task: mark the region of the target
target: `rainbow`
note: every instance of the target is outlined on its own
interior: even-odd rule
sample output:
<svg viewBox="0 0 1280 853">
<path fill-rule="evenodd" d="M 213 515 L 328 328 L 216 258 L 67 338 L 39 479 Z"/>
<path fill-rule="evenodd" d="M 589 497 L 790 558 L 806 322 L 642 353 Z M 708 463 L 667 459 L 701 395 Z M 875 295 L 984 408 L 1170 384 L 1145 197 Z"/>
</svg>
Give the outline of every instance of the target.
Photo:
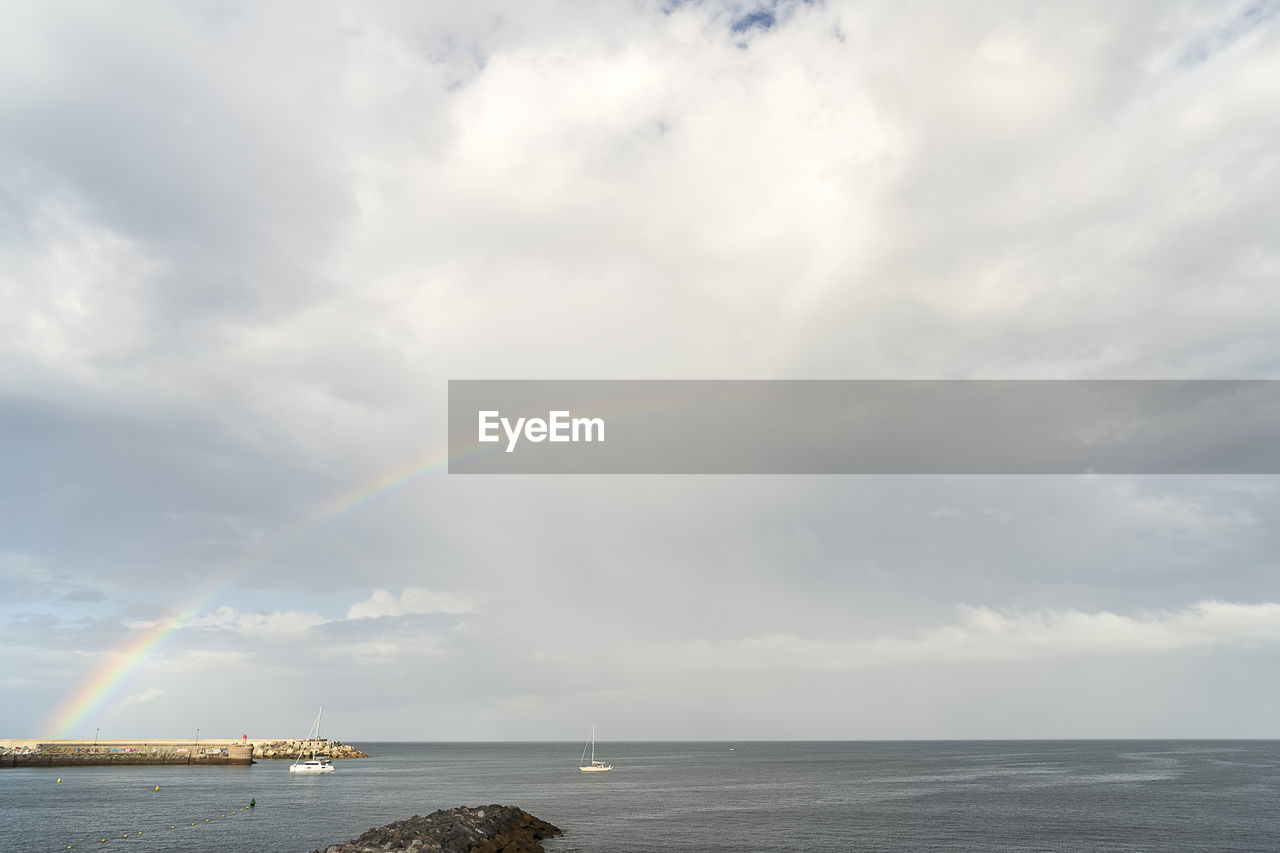
<svg viewBox="0 0 1280 853">
<path fill-rule="evenodd" d="M 110 654 L 110 663 L 66 697 L 53 713 L 46 738 L 71 738 L 85 721 L 104 708 L 138 667 L 162 648 L 176 633 L 213 608 L 241 579 L 266 561 L 269 554 L 233 570 L 211 589 L 200 592 L 168 618 L 141 629 Z M 455 451 L 432 450 L 366 481 L 359 486 L 326 501 L 305 520 L 278 536 L 271 551 L 276 551 L 320 526 L 348 516 L 377 501 L 393 494 L 428 475 L 445 468 L 450 460 L 490 449 L 477 445 Z"/>
<path fill-rule="evenodd" d="M 445 469 L 450 461 L 481 453 L 495 452 L 495 448 L 472 441 L 463 445 L 431 450 L 324 502 L 303 521 L 280 534 L 266 554 L 230 572 L 210 589 L 195 595 L 169 618 L 142 629 L 110 654 L 111 663 L 76 689 L 57 706 L 47 727 L 49 738 L 72 737 L 85 721 L 105 707 L 139 666 L 157 652 L 179 631 L 207 613 L 236 586 L 241 579 L 264 564 L 271 554 L 323 525 L 339 520 L 397 492 L 430 474 Z M 668 406 L 665 401 L 632 395 L 626 398 L 601 401 L 599 407 L 608 413 L 625 415 L 639 411 L 659 411 Z"/>
</svg>

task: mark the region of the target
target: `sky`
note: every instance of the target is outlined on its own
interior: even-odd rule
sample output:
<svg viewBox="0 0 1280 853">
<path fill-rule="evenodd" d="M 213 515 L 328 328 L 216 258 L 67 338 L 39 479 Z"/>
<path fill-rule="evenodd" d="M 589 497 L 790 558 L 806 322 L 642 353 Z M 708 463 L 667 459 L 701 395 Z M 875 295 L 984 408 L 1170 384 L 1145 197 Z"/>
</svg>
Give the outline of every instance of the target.
<svg viewBox="0 0 1280 853">
<path fill-rule="evenodd" d="M 769 2 L 205 3 L 7 3 L 0 10 L 0 689 L 0 737 L 301 737 L 323 704 L 326 735 L 342 740 L 582 740 L 595 720 L 600 740 L 977 738 L 1280 737 L 1280 490 L 1275 476 L 459 476 L 446 473 L 448 379 L 1280 379 L 1280 3 L 984 3 Z"/>
</svg>

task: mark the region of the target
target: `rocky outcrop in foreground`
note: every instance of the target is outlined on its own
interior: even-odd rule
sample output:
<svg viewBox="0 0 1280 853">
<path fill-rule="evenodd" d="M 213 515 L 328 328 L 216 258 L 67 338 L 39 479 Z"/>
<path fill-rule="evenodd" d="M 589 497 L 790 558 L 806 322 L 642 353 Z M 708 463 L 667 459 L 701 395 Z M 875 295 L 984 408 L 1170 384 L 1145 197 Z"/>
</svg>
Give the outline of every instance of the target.
<svg viewBox="0 0 1280 853">
<path fill-rule="evenodd" d="M 519 808 L 494 804 L 472 808 L 464 807 L 436 811 L 424 817 L 416 816 L 377 828 L 372 828 L 357 838 L 343 844 L 333 845 L 315 853 L 436 853 L 543 853 L 542 840 L 562 833 L 560 829 L 527 813 Z"/>
<path fill-rule="evenodd" d="M 315 756 L 334 759 L 365 758 L 370 757 L 356 748 L 336 741 L 299 739 L 295 740 L 262 741 L 253 743 L 253 759 L 286 759 L 293 760 L 300 757 L 310 758 L 314 752 Z"/>
</svg>

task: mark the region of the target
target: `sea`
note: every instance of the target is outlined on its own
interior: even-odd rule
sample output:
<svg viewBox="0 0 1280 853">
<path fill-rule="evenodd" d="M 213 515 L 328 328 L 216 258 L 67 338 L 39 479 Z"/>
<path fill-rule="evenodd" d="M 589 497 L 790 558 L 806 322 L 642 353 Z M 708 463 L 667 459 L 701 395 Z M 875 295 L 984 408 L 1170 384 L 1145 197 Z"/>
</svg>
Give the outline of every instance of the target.
<svg viewBox="0 0 1280 853">
<path fill-rule="evenodd" d="M 174 766 L 0 769 L 0 851 L 19 853 L 126 850 L 135 853 L 305 853 L 353 838 L 369 828 L 442 808 L 498 803 L 517 806 L 564 829 L 564 836 L 546 843 L 548 853 L 612 853 L 668 851 L 1090 851 L 1149 853 L 1177 851 L 1280 851 L 1280 741 L 1125 741 L 649 743 L 600 743 L 598 756 L 614 763 L 612 773 L 579 773 L 580 743 L 354 743 L 373 757 L 336 762 L 337 772 L 321 776 L 292 775 L 282 760 L 235 767 Z"/>
</svg>

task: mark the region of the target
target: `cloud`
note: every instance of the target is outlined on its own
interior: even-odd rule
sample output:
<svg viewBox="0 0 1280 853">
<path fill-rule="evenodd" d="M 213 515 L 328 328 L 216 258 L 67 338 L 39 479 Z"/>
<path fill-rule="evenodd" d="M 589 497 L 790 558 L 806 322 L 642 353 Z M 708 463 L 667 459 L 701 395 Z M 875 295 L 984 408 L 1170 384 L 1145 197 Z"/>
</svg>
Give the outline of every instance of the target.
<svg viewBox="0 0 1280 853">
<path fill-rule="evenodd" d="M 459 614 L 472 612 L 473 604 L 463 596 L 447 593 L 434 593 L 421 587 L 406 587 L 398 597 L 383 589 L 376 589 L 367 600 L 352 605 L 348 611 L 346 619 L 361 619 L 412 614 L 429 614 L 436 613 Z"/>
<path fill-rule="evenodd" d="M 1061 653 L 1166 652 L 1205 647 L 1249 648 L 1280 641 L 1280 603 L 1247 604 L 1208 600 L 1177 610 L 1126 615 L 1105 611 L 1087 613 L 1074 610 L 1003 611 L 985 607 L 961 607 L 959 624 L 926 631 L 918 641 L 885 645 L 905 654 L 938 653 L 943 656 L 1008 658 L 1029 657 Z"/>
<path fill-rule="evenodd" d="M 89 587 L 78 586 L 66 593 L 58 597 L 57 601 L 73 603 L 101 603 L 107 600 L 106 594 L 100 590 Z"/>
<path fill-rule="evenodd" d="M 171 5 L 94 12 L 56 1 L 17 5 L 0 34 L 0 498 L 5 526 L 0 641 L 34 699 L 0 708 L 0 729 L 32 729 L 177 603 L 228 592 L 139 663 L 121 694 L 140 695 L 158 673 L 166 701 L 129 704 L 121 718 L 149 715 L 159 729 L 210 705 L 208 673 L 252 681 L 265 728 L 293 725 L 299 678 L 345 660 L 361 736 L 420 736 L 423 707 L 455 709 L 431 736 L 546 738 L 588 670 L 608 682 L 636 736 L 683 736 L 689 715 L 661 730 L 648 720 L 698 701 L 767 722 L 796 719 L 774 683 L 725 704 L 710 673 L 810 674 L 805 688 L 839 691 L 827 672 L 921 665 L 1030 690 L 996 662 L 1083 659 L 1082 672 L 1117 650 L 1168 664 L 1145 710 L 1179 714 L 1197 649 L 1233 660 L 1275 644 L 1267 624 L 1273 602 L 1278 489 L 1265 478 L 1184 479 L 814 478 L 470 478 L 409 472 L 445 449 L 443 401 L 448 378 L 1166 378 L 1280 376 L 1275 94 L 1277 17 L 1265 8 L 1149 2 L 1017 11 L 939 4 L 927 17 L 886 4 L 377 4 L 318 10 L 307 4 Z M 585 614 L 610 626 L 586 644 L 572 626 Z M 975 715 L 1017 723 L 1017 712 L 972 705 Z M 224 720 L 248 713 L 228 695 Z M 1096 705 L 1097 732 L 1115 711 Z"/>
<path fill-rule="evenodd" d="M 151 687 L 139 693 L 128 695 L 119 700 L 115 705 L 116 709 L 122 709 L 126 707 L 151 701 L 165 694 L 165 691 L 159 688 Z"/>
<path fill-rule="evenodd" d="M 1007 511 L 992 507 L 987 506 L 982 508 L 983 515 L 990 520 L 1002 523 L 1008 523 L 1014 520 L 1014 515 Z"/>
<path fill-rule="evenodd" d="M 205 642 L 195 638 L 199 635 L 213 637 L 224 634 L 251 641 L 253 645 L 241 647 L 246 652 L 263 640 L 284 643 L 320 643 L 340 647 L 349 653 L 394 655 L 403 650 L 397 643 L 414 638 L 421 640 L 444 625 L 458 625 L 456 621 L 427 618 L 434 616 L 456 616 L 475 612 L 468 596 L 452 593 L 436 593 L 420 587 L 407 587 L 397 596 L 383 589 L 375 590 L 368 599 L 351 605 L 344 618 L 329 618 L 312 611 L 242 611 L 225 604 L 188 621 L 178 621 L 173 618 L 125 620 L 123 626 L 134 632 L 166 630 L 182 637 L 186 654 L 205 648 Z M 29 615 L 23 624 L 30 626 L 35 619 L 50 627 L 58 623 L 53 616 Z M 427 644 L 433 647 L 439 644 L 432 638 Z"/>
<path fill-rule="evenodd" d="M 253 661 L 260 665 L 273 665 L 275 653 L 287 649 L 292 665 L 303 667 L 333 658 L 374 661 L 387 665 L 445 653 L 450 645 L 450 637 L 463 625 L 450 617 L 473 612 L 469 599 L 459 594 L 433 593 L 420 587 L 406 587 L 398 597 L 384 590 L 375 590 L 367 600 L 351 605 L 345 618 L 328 618 L 311 611 L 243 611 L 224 605 L 189 621 L 177 623 L 172 619 L 133 620 L 123 623 L 132 631 L 169 630 L 173 638 L 165 645 L 172 646 L 170 666 L 181 666 L 183 661 L 233 659 L 244 664 Z M 51 625 L 56 624 L 52 617 L 43 617 Z"/>
<path fill-rule="evenodd" d="M 294 611 L 256 612 L 245 613 L 227 606 L 222 606 L 207 614 L 189 622 L 186 627 L 196 629 L 218 629 L 229 630 L 246 637 L 264 637 L 301 634 L 326 623 L 326 619 L 315 613 Z"/>
<path fill-rule="evenodd" d="M 0 579 L 5 583 L 5 601 L 12 603 L 22 602 L 87 603 L 100 603 L 107 600 L 107 594 L 101 588 L 84 582 L 84 579 L 67 572 L 55 572 L 33 555 L 11 552 L 0 553 Z"/>
<path fill-rule="evenodd" d="M 1011 661 L 1135 652 L 1168 653 L 1189 649 L 1218 647 L 1251 648 L 1280 643 L 1280 603 L 1243 604 L 1210 600 L 1199 602 L 1180 610 L 1126 615 L 1105 611 L 1087 613 L 1069 609 L 1025 611 L 960 606 L 958 622 L 921 630 L 912 638 L 893 637 L 830 639 L 791 634 L 744 637 L 721 644 L 698 640 L 681 646 L 671 658 L 699 671 L 725 667 L 741 671 L 778 669 L 795 670 L 836 670 L 967 661 Z"/>
</svg>

